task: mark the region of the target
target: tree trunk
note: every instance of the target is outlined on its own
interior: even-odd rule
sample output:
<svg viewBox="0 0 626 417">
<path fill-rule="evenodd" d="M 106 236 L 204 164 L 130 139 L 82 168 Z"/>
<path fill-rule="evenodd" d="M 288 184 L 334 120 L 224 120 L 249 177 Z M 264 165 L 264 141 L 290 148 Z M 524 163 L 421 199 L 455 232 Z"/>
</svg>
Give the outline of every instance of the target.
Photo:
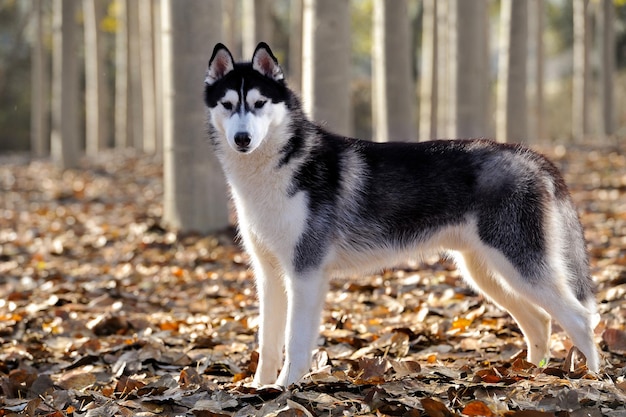
<svg viewBox="0 0 626 417">
<path fill-rule="evenodd" d="M 242 45 L 243 41 L 242 18 L 240 17 L 242 6 L 240 1 L 222 1 L 223 14 L 222 29 L 224 36 L 224 43 L 235 57 L 242 57 Z"/>
<path fill-rule="evenodd" d="M 49 145 L 50 137 L 48 115 L 49 117 L 49 106 L 50 100 L 49 96 L 50 80 L 47 55 L 44 46 L 45 39 L 44 22 L 43 0 L 33 0 L 33 23 L 34 29 L 33 46 L 31 51 L 32 67 L 31 78 L 32 82 L 31 95 L 31 151 L 35 157 L 41 157 L 49 154 Z"/>
<path fill-rule="evenodd" d="M 54 161 L 61 169 L 70 169 L 78 166 L 80 148 L 78 138 L 78 72 L 76 56 L 76 24 L 75 20 L 76 2 L 72 0 L 55 0 L 53 4 L 53 55 L 52 102 L 51 154 Z"/>
<path fill-rule="evenodd" d="M 544 49 L 543 34 L 545 29 L 544 20 L 545 7 L 544 6 L 544 0 L 533 0 L 529 5 L 529 17 L 529 29 L 530 51 L 532 59 L 532 65 L 528 65 L 532 72 L 529 76 L 529 79 L 533 80 L 532 87 L 532 101 L 529 107 L 532 109 L 528 116 L 532 116 L 532 124 L 529 120 L 530 134 L 534 141 L 541 141 L 544 137 L 543 119 L 544 73 Z"/>
<path fill-rule="evenodd" d="M 201 100 L 205 67 L 207 69 L 210 47 L 221 39 L 221 0 L 186 0 L 185 7 L 181 7 L 173 0 L 163 0 L 162 19 L 164 82 L 164 221 L 169 226 L 184 232 L 194 231 L 203 233 L 223 228 L 228 225 L 228 217 L 226 184 L 217 160 L 211 151 L 206 134 L 205 108 Z"/>
<path fill-rule="evenodd" d="M 453 128 L 452 137 L 458 138 L 479 137 L 488 136 L 489 83 L 488 54 L 488 24 L 487 1 L 483 0 L 468 1 L 464 0 L 455 0 L 456 12 L 456 59 L 452 60 L 452 77 L 455 88 L 455 101 L 453 105 L 452 124 Z"/>
<path fill-rule="evenodd" d="M 104 49 L 100 34 L 99 25 L 103 17 L 106 3 L 101 0 L 83 0 L 85 48 L 85 84 L 86 138 L 86 154 L 95 155 L 102 149 L 108 147 L 108 130 L 109 122 L 107 118 L 108 89 L 106 87 L 106 77 Z"/>
<path fill-rule="evenodd" d="M 115 147 L 122 148 L 131 146 L 130 115 L 129 117 L 130 105 L 128 45 L 128 31 L 127 8 L 128 0 L 117 0 L 117 26 L 115 46 L 115 107 L 114 111 L 115 127 L 115 138 L 114 136 Z"/>
<path fill-rule="evenodd" d="M 452 23 L 455 19 L 452 15 L 456 10 L 452 5 L 452 0 L 439 0 L 436 8 L 437 14 L 437 58 L 436 69 L 438 73 L 437 78 L 437 103 L 438 107 L 437 116 L 437 136 L 450 138 L 453 134 L 451 121 L 452 107 L 454 90 L 451 78 L 451 68 L 454 63 L 455 57 L 454 27 Z"/>
<path fill-rule="evenodd" d="M 353 128 L 351 109 L 350 71 L 351 65 L 350 40 L 350 8 L 349 0 L 304 0 L 303 7 L 303 99 L 306 113 L 311 117 L 339 134 L 348 136 L 352 134 Z"/>
<path fill-rule="evenodd" d="M 498 141 L 506 142 L 510 141 L 517 142 L 527 141 L 526 57 L 527 53 L 527 1 L 501 0 L 501 24 L 497 100 L 497 131 L 496 136 Z"/>
<path fill-rule="evenodd" d="M 142 126 L 143 150 L 148 153 L 155 153 L 157 149 L 156 134 L 155 81 L 155 64 L 153 50 L 154 46 L 153 39 L 153 13 L 152 8 L 153 4 L 153 0 L 139 0 L 138 5 L 138 17 L 140 52 L 140 74 L 142 101 Z"/>
<path fill-rule="evenodd" d="M 410 25 L 406 0 L 374 0 L 373 72 L 373 90 L 372 110 L 374 121 L 374 140 L 381 142 L 394 141 L 408 141 L 415 140 L 413 81 L 411 73 L 411 57 L 409 31 Z"/>
<path fill-rule="evenodd" d="M 246 60 L 250 60 L 256 47 L 259 42 L 263 41 L 271 45 L 272 39 L 272 8 L 273 2 L 270 0 L 242 0 L 242 31 L 243 55 Z"/>
<path fill-rule="evenodd" d="M 589 112 L 588 103 L 590 96 L 589 44 L 590 41 L 588 8 L 589 4 L 589 0 L 573 0 L 573 22 L 574 30 L 573 63 L 573 83 L 572 87 L 573 91 L 572 104 L 572 133 L 575 140 L 580 142 L 589 132 Z"/>
<path fill-rule="evenodd" d="M 144 127 L 143 120 L 142 77 L 141 70 L 141 48 L 139 22 L 139 2 L 136 0 L 131 0 L 127 2 L 126 8 L 128 23 L 128 66 L 129 76 L 128 80 L 129 98 L 129 119 L 128 121 L 131 134 L 131 143 L 133 147 L 139 150 L 144 150 L 144 142 L 143 131 Z"/>
<path fill-rule="evenodd" d="M 154 91 L 154 104 L 155 108 L 154 112 L 155 122 L 155 151 L 159 154 L 163 154 L 163 72 L 162 49 L 161 20 L 162 0 L 153 0 L 152 11 L 153 9 L 153 43 Z"/>
<path fill-rule="evenodd" d="M 292 0 L 290 3 L 290 20 L 289 25 L 290 29 L 289 44 L 288 78 L 291 88 L 299 92 L 302 92 L 302 53 L 303 31 L 303 9 L 302 0 Z"/>
<path fill-rule="evenodd" d="M 437 137 L 438 81 L 438 71 L 437 64 L 438 60 L 437 35 L 438 31 L 437 18 L 437 4 L 436 0 L 423 0 L 423 16 L 421 48 L 419 89 L 420 100 L 419 140 L 429 140 Z"/>
<path fill-rule="evenodd" d="M 615 103 L 614 88 L 615 58 L 615 31 L 614 4 L 612 0 L 602 0 L 600 17 L 602 22 L 598 25 L 601 32 L 601 63 L 600 67 L 601 89 L 601 115 L 602 131 L 605 136 L 609 136 L 615 133 L 616 126 L 614 101 Z"/>
</svg>

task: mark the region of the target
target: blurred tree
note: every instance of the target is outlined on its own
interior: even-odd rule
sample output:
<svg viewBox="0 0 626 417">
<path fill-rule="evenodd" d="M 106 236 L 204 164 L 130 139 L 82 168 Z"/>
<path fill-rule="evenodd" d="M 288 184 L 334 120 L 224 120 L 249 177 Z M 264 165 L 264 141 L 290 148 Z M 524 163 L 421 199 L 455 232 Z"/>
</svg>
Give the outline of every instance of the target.
<svg viewBox="0 0 626 417">
<path fill-rule="evenodd" d="M 222 39 L 221 18 L 221 0 L 186 0 L 185 7 L 181 7 L 173 0 L 163 0 L 162 21 L 164 81 L 164 223 L 183 232 L 208 232 L 228 226 L 228 216 L 226 184 L 220 167 L 207 142 L 205 127 L 205 111 L 201 101 L 201 93 L 204 76 L 203 69 L 207 68 L 208 56 L 200 51 L 207 51 L 207 44 L 213 45 Z"/>
<path fill-rule="evenodd" d="M 573 24 L 574 32 L 573 55 L 572 120 L 572 134 L 575 140 L 581 141 L 589 132 L 589 110 L 590 88 L 589 50 L 590 40 L 589 0 L 573 0 Z"/>
<path fill-rule="evenodd" d="M 437 64 L 438 60 L 437 35 L 438 31 L 437 6 L 436 0 L 423 0 L 423 25 L 420 65 L 419 93 L 420 101 L 419 140 L 429 140 L 437 137 L 437 125 L 438 93 L 437 89 L 438 83 L 438 69 Z"/>
<path fill-rule="evenodd" d="M 152 0 L 153 21 L 152 32 L 153 50 L 154 86 L 154 96 L 155 142 L 155 151 L 160 154 L 163 152 L 163 76 L 162 41 L 161 26 L 162 18 L 161 14 L 162 8 L 162 0 Z"/>
<path fill-rule="evenodd" d="M 303 0 L 303 95 L 305 110 L 309 116 L 318 122 L 326 124 L 328 128 L 342 135 L 351 135 L 353 130 L 351 111 L 350 84 L 351 77 L 350 28 L 350 8 L 349 0 Z"/>
<path fill-rule="evenodd" d="M 140 32 L 139 13 L 139 1 L 135 0 L 127 0 L 126 9 L 128 45 L 128 71 L 129 107 L 129 117 L 128 121 L 131 134 L 131 141 L 130 145 L 139 150 L 144 150 L 146 146 L 144 142 L 146 139 L 143 134 L 144 127 L 143 120 L 144 116 L 142 88 L 141 57 L 142 53 L 141 48 Z"/>
<path fill-rule="evenodd" d="M 453 134 L 451 119 L 451 103 L 454 99 L 453 95 L 456 91 L 452 87 L 451 74 L 452 60 L 454 59 L 455 43 L 454 37 L 456 32 L 454 26 L 456 9 L 453 5 L 453 0 L 439 0 L 437 6 L 437 35 L 436 39 L 437 57 L 436 67 L 438 72 L 437 77 L 437 104 L 438 108 L 437 113 L 437 136 L 450 138 Z"/>
<path fill-rule="evenodd" d="M 615 16 L 613 0 L 602 0 L 600 6 L 600 22 L 598 26 L 601 32 L 600 40 L 601 42 L 600 52 L 601 56 L 600 67 L 601 91 L 601 115 L 602 133 L 608 136 L 613 134 L 616 129 L 615 125 L 614 90 L 615 54 Z"/>
<path fill-rule="evenodd" d="M 242 39 L 243 35 L 241 13 L 241 1 L 223 1 L 222 6 L 223 12 L 222 29 L 224 33 L 224 43 L 235 57 L 242 57 Z"/>
<path fill-rule="evenodd" d="M 51 155 L 56 164 L 62 169 L 76 168 L 78 166 L 80 149 L 78 133 L 78 96 L 79 92 L 78 63 L 76 53 L 76 24 L 75 20 L 76 0 L 55 0 L 53 4 L 53 58 L 52 91 Z"/>
<path fill-rule="evenodd" d="M 129 0 L 115 0 L 115 8 L 117 21 L 116 30 L 115 53 L 115 112 L 114 116 L 115 122 L 115 134 L 114 139 L 116 147 L 124 148 L 131 145 L 130 114 L 129 64 L 128 35 L 127 4 Z"/>
<path fill-rule="evenodd" d="M 155 71 L 156 63 L 154 59 L 154 44 L 153 40 L 154 36 L 153 23 L 153 0 L 138 0 L 138 14 L 140 65 L 140 74 L 142 101 L 141 107 L 142 111 L 142 136 L 143 150 L 148 153 L 155 153 L 157 149 L 156 124 Z"/>
<path fill-rule="evenodd" d="M 241 0 L 242 10 L 242 29 L 243 57 L 247 60 L 251 59 L 256 46 L 259 42 L 263 41 L 271 45 L 272 43 L 272 10 L 273 2 L 270 0 Z"/>
<path fill-rule="evenodd" d="M 103 18 L 106 6 L 106 1 L 100 0 L 83 0 L 84 29 L 85 45 L 85 78 L 86 154 L 95 155 L 102 149 L 108 147 L 108 131 L 109 121 L 107 120 L 108 90 L 106 83 L 105 58 L 105 50 L 101 36 L 99 25 Z"/>
<path fill-rule="evenodd" d="M 288 78 L 291 89 L 292 88 L 299 92 L 302 91 L 302 15 L 303 11 L 302 4 L 302 0 L 293 0 L 290 2 L 289 25 L 289 45 Z"/>
<path fill-rule="evenodd" d="M 48 56 L 45 46 L 45 29 L 49 26 L 44 23 L 46 16 L 44 9 L 44 0 L 35 0 L 32 2 L 33 10 L 33 29 L 34 29 L 31 52 L 31 151 L 35 157 L 41 157 L 49 153 L 50 136 L 49 127 L 49 104 L 50 78 Z"/>
<path fill-rule="evenodd" d="M 527 34 L 528 5 L 526 1 L 501 0 L 501 24 L 498 69 L 496 136 L 498 141 L 507 141 L 522 142 L 527 140 L 527 107 L 526 88 L 527 82 L 526 78 Z"/>
<path fill-rule="evenodd" d="M 31 21 L 32 5 L 26 2 L 6 1 L 0 3 L 0 149 L 27 150 L 30 142 L 30 108 L 31 78 L 30 65 L 31 53 L 28 42 L 30 41 L 28 28 Z M 49 2 L 43 2 L 43 7 L 47 6 Z M 39 95 L 46 95 L 44 91 Z M 49 135 L 45 141 L 49 142 Z"/>
<path fill-rule="evenodd" d="M 373 97 L 372 104 L 374 120 L 374 140 L 381 142 L 394 141 L 411 141 L 416 139 L 414 116 L 414 90 L 411 72 L 410 25 L 408 10 L 406 0 L 387 1 L 383 0 L 374 0 L 373 33 L 374 31 L 372 54 L 373 62 L 372 87 Z"/>
<path fill-rule="evenodd" d="M 529 36 L 531 60 L 532 64 L 528 66 L 532 73 L 531 79 L 535 81 L 532 84 L 532 101 L 529 107 L 533 110 L 528 114 L 532 116 L 532 122 L 529 121 L 529 129 L 530 135 L 535 141 L 542 140 L 544 136 L 543 119 L 544 121 L 544 107 L 543 103 L 544 97 L 544 40 L 543 36 L 545 28 L 544 17 L 546 12 L 545 7 L 544 0 L 533 0 L 529 2 Z"/>
<path fill-rule="evenodd" d="M 452 128 L 451 137 L 483 137 L 488 135 L 489 85 L 488 56 L 488 13 L 486 0 L 475 0 L 470 2 L 465 0 L 454 0 L 453 6 L 457 8 L 454 14 L 456 21 L 451 29 L 456 31 L 455 54 L 450 63 L 452 72 L 451 79 L 455 89 L 454 94 L 455 100 L 450 103 L 451 107 Z"/>
</svg>

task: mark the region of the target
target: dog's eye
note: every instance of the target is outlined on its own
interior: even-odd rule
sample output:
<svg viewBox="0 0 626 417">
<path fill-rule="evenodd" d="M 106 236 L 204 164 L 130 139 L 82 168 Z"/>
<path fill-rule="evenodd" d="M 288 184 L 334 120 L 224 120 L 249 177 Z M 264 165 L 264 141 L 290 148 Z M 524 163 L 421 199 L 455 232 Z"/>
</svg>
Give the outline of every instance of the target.
<svg viewBox="0 0 626 417">
<path fill-rule="evenodd" d="M 221 102 L 222 106 L 227 110 L 232 110 L 233 108 L 233 107 L 232 103 L 228 102 Z"/>
<path fill-rule="evenodd" d="M 260 109 L 266 104 L 266 100 L 259 100 L 254 103 L 254 108 L 256 109 Z"/>
</svg>

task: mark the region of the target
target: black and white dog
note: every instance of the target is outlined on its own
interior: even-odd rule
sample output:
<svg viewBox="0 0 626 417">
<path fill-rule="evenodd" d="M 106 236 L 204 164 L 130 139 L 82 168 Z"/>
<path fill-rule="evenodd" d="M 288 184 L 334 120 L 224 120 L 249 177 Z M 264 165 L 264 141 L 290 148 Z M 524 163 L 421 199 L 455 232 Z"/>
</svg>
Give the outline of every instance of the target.
<svg viewBox="0 0 626 417">
<path fill-rule="evenodd" d="M 204 84 L 210 136 L 232 192 L 244 245 L 251 257 L 260 302 L 259 365 L 253 382 L 260 385 L 274 383 L 284 386 L 297 382 L 309 369 L 330 277 L 339 274 L 355 274 L 382 269 L 428 252 L 449 250 L 470 285 L 511 314 L 523 331 L 528 347 L 528 361 L 545 365 L 550 353 L 551 318 L 556 319 L 586 357 L 589 370 L 598 372 L 599 360 L 592 331 L 599 320 L 581 225 L 566 186 L 555 166 L 542 156 L 522 146 L 481 140 L 453 140 L 401 143 L 376 143 L 338 136 L 307 119 L 295 94 L 287 86 L 280 66 L 267 44 L 259 43 L 250 63 L 236 63 L 228 49 L 222 44 L 215 45 Z"/>
</svg>

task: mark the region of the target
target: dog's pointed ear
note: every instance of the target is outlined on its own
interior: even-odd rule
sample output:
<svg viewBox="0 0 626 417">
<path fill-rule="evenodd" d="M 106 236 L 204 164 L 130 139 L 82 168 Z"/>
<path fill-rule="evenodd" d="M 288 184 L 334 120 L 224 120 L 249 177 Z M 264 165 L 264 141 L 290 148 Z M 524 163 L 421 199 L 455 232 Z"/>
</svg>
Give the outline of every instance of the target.
<svg viewBox="0 0 626 417">
<path fill-rule="evenodd" d="M 209 62 L 205 80 L 205 84 L 210 85 L 217 81 L 226 75 L 226 74 L 234 69 L 234 60 L 229 50 L 222 44 L 218 43 L 214 48 L 213 53 Z"/>
<path fill-rule="evenodd" d="M 255 49 L 252 60 L 252 65 L 254 69 L 264 75 L 277 81 L 281 81 L 285 78 L 282 70 L 271 50 L 267 44 L 263 42 L 260 42 Z"/>
</svg>

